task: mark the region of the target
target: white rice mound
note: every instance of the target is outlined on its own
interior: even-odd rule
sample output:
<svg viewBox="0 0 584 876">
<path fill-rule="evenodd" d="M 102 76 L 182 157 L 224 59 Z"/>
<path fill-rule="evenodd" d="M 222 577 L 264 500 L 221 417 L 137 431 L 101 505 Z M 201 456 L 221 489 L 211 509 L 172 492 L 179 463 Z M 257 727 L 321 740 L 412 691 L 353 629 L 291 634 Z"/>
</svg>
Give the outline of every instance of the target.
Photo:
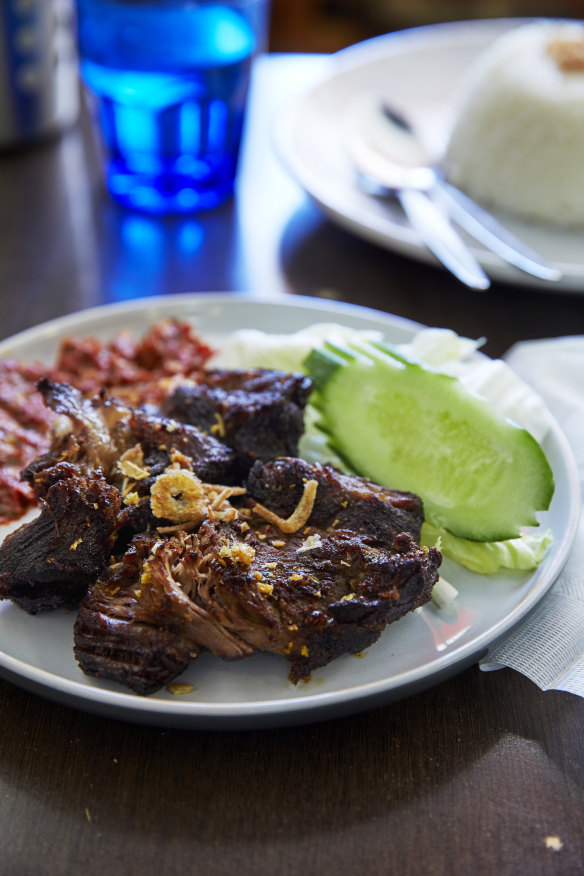
<svg viewBox="0 0 584 876">
<path fill-rule="evenodd" d="M 538 222 L 569 226 L 584 225 L 584 24 L 542 21 L 516 28 L 501 37 L 479 57 L 468 72 L 444 159 L 445 177 L 478 201 Z"/>
</svg>

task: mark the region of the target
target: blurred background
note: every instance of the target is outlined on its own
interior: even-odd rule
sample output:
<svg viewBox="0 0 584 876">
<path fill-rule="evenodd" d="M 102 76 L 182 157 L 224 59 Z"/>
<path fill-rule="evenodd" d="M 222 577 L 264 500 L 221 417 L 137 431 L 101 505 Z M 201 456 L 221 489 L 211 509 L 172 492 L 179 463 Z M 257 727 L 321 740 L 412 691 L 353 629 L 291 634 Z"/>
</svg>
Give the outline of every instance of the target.
<svg viewBox="0 0 584 876">
<path fill-rule="evenodd" d="M 274 52 L 333 52 L 360 40 L 396 29 L 443 21 L 462 19 L 521 16 L 545 16 L 579 18 L 584 17 L 584 0 L 497 0 L 272 0 L 272 19 L 269 49 Z"/>
</svg>

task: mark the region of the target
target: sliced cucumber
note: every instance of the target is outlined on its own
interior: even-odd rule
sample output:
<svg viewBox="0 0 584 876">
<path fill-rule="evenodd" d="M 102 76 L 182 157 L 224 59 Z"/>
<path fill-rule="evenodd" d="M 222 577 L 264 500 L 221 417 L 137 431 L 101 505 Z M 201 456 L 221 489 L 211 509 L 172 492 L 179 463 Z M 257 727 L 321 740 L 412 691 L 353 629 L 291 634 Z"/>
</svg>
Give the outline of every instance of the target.
<svg viewBox="0 0 584 876">
<path fill-rule="evenodd" d="M 422 497 L 428 521 L 458 536 L 476 541 L 498 541 L 517 537 L 524 526 L 537 525 L 536 512 L 548 508 L 554 491 L 553 473 L 541 447 L 529 433 L 500 414 L 493 404 L 468 392 L 456 379 L 404 358 L 382 344 L 359 344 L 343 347 L 328 344 L 310 354 L 305 364 L 316 386 L 312 401 L 320 413 L 320 425 L 329 437 L 329 444 L 355 472 L 391 488 L 414 492 Z"/>
</svg>

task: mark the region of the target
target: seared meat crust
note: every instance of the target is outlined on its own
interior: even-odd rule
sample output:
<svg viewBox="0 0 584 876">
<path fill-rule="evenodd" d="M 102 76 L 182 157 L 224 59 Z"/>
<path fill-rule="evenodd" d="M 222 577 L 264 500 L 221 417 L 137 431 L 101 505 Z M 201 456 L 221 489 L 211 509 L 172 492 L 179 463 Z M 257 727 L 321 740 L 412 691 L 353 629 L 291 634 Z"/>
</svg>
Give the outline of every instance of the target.
<svg viewBox="0 0 584 876">
<path fill-rule="evenodd" d="M 255 461 L 273 459 L 279 456 L 295 456 L 298 451 L 298 442 L 304 427 L 304 410 L 312 388 L 312 381 L 304 375 L 267 370 L 235 370 L 211 369 L 205 372 L 200 382 L 178 386 L 163 404 L 162 409 L 165 414 L 214 434 L 235 451 L 237 459 L 237 471 L 243 477 Z"/>
<path fill-rule="evenodd" d="M 293 682 L 308 678 L 312 670 L 325 665 L 343 653 L 360 651 L 377 640 L 387 624 L 430 599 L 441 557 L 438 551 L 420 549 L 408 534 L 397 535 L 389 551 L 368 543 L 367 539 L 348 530 L 310 531 L 309 535 L 286 535 L 273 528 L 257 523 L 249 533 L 242 533 L 240 523 L 230 524 L 204 523 L 199 530 L 199 545 L 203 559 L 197 570 L 199 578 L 194 599 L 203 602 L 207 611 L 219 619 L 222 625 L 259 651 L 270 651 L 284 655 L 292 664 L 290 677 Z M 254 556 L 249 564 L 241 563 L 239 546 L 242 542 L 253 550 Z"/>
<path fill-rule="evenodd" d="M 150 491 L 157 478 L 175 459 L 204 480 L 225 482 L 234 457 L 233 450 L 193 426 L 164 418 L 146 410 L 135 411 L 106 398 L 87 399 L 75 387 L 43 378 L 39 383 L 39 389 L 45 401 L 56 414 L 66 417 L 69 425 L 58 432 L 49 452 L 27 466 L 22 475 L 33 487 L 42 509 L 39 517 L 5 540 L 0 550 L 0 599 L 9 598 L 30 612 L 77 604 L 90 583 L 94 582 L 109 559 L 112 549 L 125 546 L 134 533 L 156 528 L 168 521 L 155 517 L 150 504 Z M 140 465 L 131 462 L 132 451 L 137 448 Z"/>
<path fill-rule="evenodd" d="M 62 421 L 63 428 L 55 433 L 49 451 L 26 467 L 21 474 L 22 478 L 33 485 L 38 497 L 42 497 L 44 486 L 51 481 L 52 476 L 44 474 L 58 463 L 65 461 L 76 466 L 79 472 L 89 473 L 98 470 L 109 480 L 114 476 L 118 459 L 131 444 L 132 438 L 128 427 L 129 409 L 109 399 L 97 397 L 93 399 L 86 399 L 81 392 L 69 384 L 55 382 L 43 377 L 38 384 L 38 388 L 47 406 L 57 414 L 69 419 Z"/>
<path fill-rule="evenodd" d="M 124 505 L 117 528 L 134 533 L 159 525 L 161 521 L 154 518 L 147 499 L 156 477 L 170 465 L 177 454 L 201 480 L 214 483 L 229 483 L 234 461 L 234 452 L 218 440 L 194 427 L 159 415 L 155 408 L 132 410 L 110 399 L 99 397 L 89 400 L 72 386 L 43 379 L 38 386 L 46 402 L 56 413 L 67 417 L 73 425 L 73 429 L 64 429 L 55 439 L 49 452 L 27 466 L 21 476 L 32 485 L 38 498 L 42 498 L 53 482 L 71 474 L 87 474 L 96 470 L 102 472 L 108 481 L 125 492 L 130 492 L 122 470 L 119 465 L 125 453 L 138 446 L 145 476 L 138 479 L 131 489 L 138 501 Z"/>
<path fill-rule="evenodd" d="M 155 536 L 143 535 L 135 537 L 129 549 L 121 561 L 105 571 L 83 600 L 74 627 L 74 654 L 85 674 L 117 680 L 140 694 L 148 694 L 158 689 L 180 674 L 199 653 L 200 648 L 191 635 L 188 619 L 183 609 L 184 600 L 175 588 L 164 588 L 164 584 L 148 580 L 148 586 L 141 585 L 144 564 L 157 540 Z"/>
<path fill-rule="evenodd" d="M 254 650 L 225 630 L 183 591 L 185 568 L 196 569 L 199 558 L 196 537 L 182 533 L 182 538 L 174 536 L 165 542 L 150 535 L 137 535 L 122 560 L 106 571 L 88 592 L 81 605 L 74 628 L 74 652 L 80 666 L 86 674 L 114 680 L 126 685 L 139 694 L 149 694 L 171 681 L 197 657 L 203 644 L 228 659 L 235 659 L 251 655 Z"/>
<path fill-rule="evenodd" d="M 67 384 L 55 383 L 44 377 L 38 385 L 46 404 L 58 414 L 68 417 L 74 426 L 71 430 L 63 430 L 61 438 L 57 437 L 48 453 L 28 466 L 23 473 L 23 478 L 32 483 L 43 484 L 43 472 L 64 459 L 85 471 L 100 470 L 112 482 L 122 482 L 117 465 L 123 453 L 136 444 L 141 444 L 146 464 L 153 467 L 152 475 L 160 473 L 171 461 L 171 453 L 174 449 L 188 458 L 193 470 L 201 479 L 213 482 L 224 482 L 233 463 L 234 453 L 221 442 L 193 426 L 163 417 L 153 408 L 133 410 L 105 397 L 85 398 L 80 391 Z"/>
<path fill-rule="evenodd" d="M 153 544 L 144 535 L 136 538 L 122 563 L 106 573 L 84 598 L 75 628 L 75 653 L 84 672 L 120 681 L 139 693 L 150 693 L 179 674 L 204 647 L 225 660 L 240 659 L 260 651 L 282 654 L 291 664 L 290 679 L 295 683 L 344 653 L 356 653 L 375 642 L 387 624 L 429 600 L 440 561 L 439 552 L 421 550 L 408 534 L 397 535 L 390 550 L 380 548 L 353 532 L 311 530 L 310 535 L 286 535 L 258 519 L 250 525 L 244 522 L 203 522 L 196 536 L 180 533 L 165 543 L 154 544 L 149 555 L 143 548 Z"/>
<path fill-rule="evenodd" d="M 394 491 L 380 486 L 362 477 L 344 474 L 330 465 L 310 464 L 300 459 L 286 458 L 262 464 L 258 462 L 252 467 L 247 482 L 247 490 L 249 498 L 269 508 L 283 518 L 288 518 L 299 502 L 306 482 L 314 478 L 318 483 L 316 498 L 309 521 L 311 525 L 324 528 L 334 526 L 340 529 L 348 529 L 389 545 L 397 533 L 406 532 L 418 543 L 424 517 L 422 503 L 419 497 L 411 493 Z"/>
<path fill-rule="evenodd" d="M 130 417 L 130 426 L 133 437 L 142 450 L 144 471 L 148 470 L 148 476 L 135 482 L 134 490 L 139 502 L 125 506 L 120 519 L 120 529 L 126 528 L 135 533 L 160 525 L 163 521 L 154 516 L 148 499 L 157 477 L 163 473 L 174 459 L 179 459 L 201 480 L 207 483 L 230 484 L 234 460 L 234 452 L 212 436 L 206 434 L 195 427 L 169 418 L 159 416 L 149 411 L 137 411 Z"/>
<path fill-rule="evenodd" d="M 89 585 L 108 561 L 112 549 L 121 501 L 119 491 L 108 484 L 100 474 L 96 473 L 90 477 L 72 476 L 57 480 L 48 488 L 39 516 L 6 537 L 0 547 L 0 599 L 10 599 L 31 614 L 59 607 L 69 608 L 78 604 Z"/>
<path fill-rule="evenodd" d="M 176 451 L 188 459 L 192 470 L 201 480 L 211 483 L 228 483 L 230 470 L 234 462 L 234 452 L 219 440 L 196 427 L 167 417 L 160 416 L 150 410 L 137 410 L 131 417 L 130 426 L 136 441 L 142 445 L 145 465 L 150 469 L 151 476 L 155 476 L 164 470 L 171 462 L 171 451 Z"/>
</svg>

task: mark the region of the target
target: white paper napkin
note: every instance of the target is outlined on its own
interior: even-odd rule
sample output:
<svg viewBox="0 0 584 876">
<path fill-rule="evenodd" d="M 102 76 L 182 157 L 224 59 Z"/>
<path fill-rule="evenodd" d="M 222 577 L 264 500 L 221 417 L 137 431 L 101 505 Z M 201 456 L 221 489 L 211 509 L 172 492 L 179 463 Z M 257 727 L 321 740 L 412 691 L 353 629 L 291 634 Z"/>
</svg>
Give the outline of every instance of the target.
<svg viewBox="0 0 584 876">
<path fill-rule="evenodd" d="M 581 518 L 574 548 L 560 577 L 534 610 L 516 627 L 495 643 L 479 664 L 485 671 L 509 666 L 527 676 L 543 690 L 556 689 L 584 696 L 584 514 Z M 573 449 L 579 471 L 581 488 L 584 492 L 584 335 L 537 341 L 522 342 L 512 347 L 504 359 L 543 399 L 562 427 Z"/>
</svg>

